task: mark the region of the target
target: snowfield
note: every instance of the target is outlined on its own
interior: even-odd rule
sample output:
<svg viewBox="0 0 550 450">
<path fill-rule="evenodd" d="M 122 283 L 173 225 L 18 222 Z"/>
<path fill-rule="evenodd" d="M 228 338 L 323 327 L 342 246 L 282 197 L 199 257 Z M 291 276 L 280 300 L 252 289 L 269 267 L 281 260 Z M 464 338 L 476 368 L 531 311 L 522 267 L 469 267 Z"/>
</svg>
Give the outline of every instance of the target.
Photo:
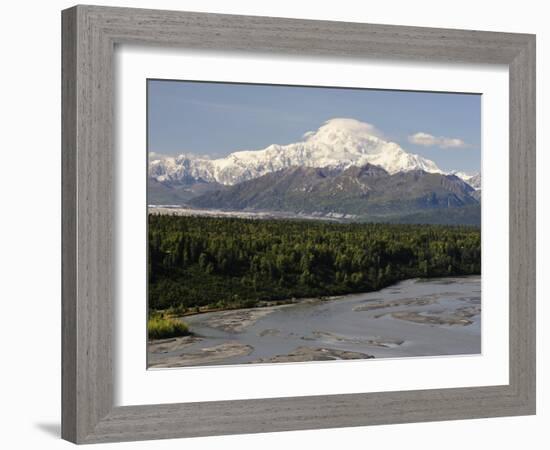
<svg viewBox="0 0 550 450">
<path fill-rule="evenodd" d="M 223 158 L 213 159 L 187 154 L 183 154 L 176 157 L 164 156 L 154 156 L 149 163 L 149 176 L 160 182 L 179 182 L 196 181 L 215 182 L 225 185 L 232 185 L 262 176 L 266 174 L 294 166 L 346 169 L 351 166 L 361 166 L 369 163 L 381 167 L 391 174 L 404 171 L 421 170 L 431 173 L 445 173 L 432 161 L 413 153 L 409 153 L 396 143 L 384 139 L 373 125 L 350 118 L 334 118 L 324 123 L 319 129 L 305 133 L 302 141 L 286 145 L 274 144 L 260 150 L 247 150 L 234 152 Z M 455 175 L 467 182 L 477 176 L 456 172 Z"/>
</svg>

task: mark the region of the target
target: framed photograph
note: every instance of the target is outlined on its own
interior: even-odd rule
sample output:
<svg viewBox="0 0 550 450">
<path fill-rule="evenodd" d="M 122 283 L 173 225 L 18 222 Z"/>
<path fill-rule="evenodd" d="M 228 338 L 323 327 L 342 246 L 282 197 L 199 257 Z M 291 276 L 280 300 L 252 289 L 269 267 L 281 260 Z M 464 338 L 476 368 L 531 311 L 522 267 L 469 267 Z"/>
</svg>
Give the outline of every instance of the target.
<svg viewBox="0 0 550 450">
<path fill-rule="evenodd" d="M 82 443 L 185 437 L 535 414 L 535 39 L 534 35 L 87 6 L 76 6 L 63 12 L 63 300 L 62 435 L 66 440 Z"/>
</svg>

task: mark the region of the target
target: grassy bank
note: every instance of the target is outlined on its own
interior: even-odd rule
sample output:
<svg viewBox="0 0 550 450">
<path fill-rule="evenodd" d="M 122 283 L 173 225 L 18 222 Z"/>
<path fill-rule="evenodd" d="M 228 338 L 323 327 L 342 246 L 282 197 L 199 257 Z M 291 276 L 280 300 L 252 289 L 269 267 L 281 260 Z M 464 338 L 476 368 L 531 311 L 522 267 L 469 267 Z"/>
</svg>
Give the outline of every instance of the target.
<svg viewBox="0 0 550 450">
<path fill-rule="evenodd" d="M 161 315 L 152 315 L 148 320 L 147 324 L 148 338 L 151 339 L 163 339 L 184 336 L 191 334 L 186 324 L 179 320 Z"/>
</svg>

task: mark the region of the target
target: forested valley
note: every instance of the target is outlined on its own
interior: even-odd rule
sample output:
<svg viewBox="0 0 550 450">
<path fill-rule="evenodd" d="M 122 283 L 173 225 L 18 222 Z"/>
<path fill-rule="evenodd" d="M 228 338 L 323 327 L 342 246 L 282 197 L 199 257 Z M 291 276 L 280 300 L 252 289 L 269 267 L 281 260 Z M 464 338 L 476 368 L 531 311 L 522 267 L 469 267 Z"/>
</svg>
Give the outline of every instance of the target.
<svg viewBox="0 0 550 450">
<path fill-rule="evenodd" d="M 148 220 L 148 252 L 149 310 L 176 309 L 183 313 L 206 307 L 213 309 L 252 307 L 264 302 L 307 297 L 319 297 L 377 290 L 403 279 L 418 277 L 434 277 L 479 274 L 481 269 L 480 229 L 475 227 L 426 225 L 346 224 L 317 221 L 281 220 L 259 220 L 231 218 L 190 217 L 150 214 Z"/>
</svg>

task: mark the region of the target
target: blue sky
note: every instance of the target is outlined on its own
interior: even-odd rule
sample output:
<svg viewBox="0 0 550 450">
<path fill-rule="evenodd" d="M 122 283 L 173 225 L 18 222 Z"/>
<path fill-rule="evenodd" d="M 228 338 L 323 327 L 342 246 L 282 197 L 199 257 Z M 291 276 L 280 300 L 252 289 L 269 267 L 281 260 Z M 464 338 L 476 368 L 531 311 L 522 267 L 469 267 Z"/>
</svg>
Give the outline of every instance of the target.
<svg viewBox="0 0 550 450">
<path fill-rule="evenodd" d="M 377 90 L 325 88 L 154 80 L 148 80 L 148 150 L 170 155 L 189 152 L 214 158 L 225 156 L 233 151 L 261 149 L 271 144 L 286 144 L 299 141 L 305 132 L 318 129 L 326 120 L 337 117 L 348 117 L 373 124 L 389 140 L 399 143 L 406 151 L 419 154 L 432 160 L 443 170 L 480 171 L 481 95 Z"/>
</svg>

